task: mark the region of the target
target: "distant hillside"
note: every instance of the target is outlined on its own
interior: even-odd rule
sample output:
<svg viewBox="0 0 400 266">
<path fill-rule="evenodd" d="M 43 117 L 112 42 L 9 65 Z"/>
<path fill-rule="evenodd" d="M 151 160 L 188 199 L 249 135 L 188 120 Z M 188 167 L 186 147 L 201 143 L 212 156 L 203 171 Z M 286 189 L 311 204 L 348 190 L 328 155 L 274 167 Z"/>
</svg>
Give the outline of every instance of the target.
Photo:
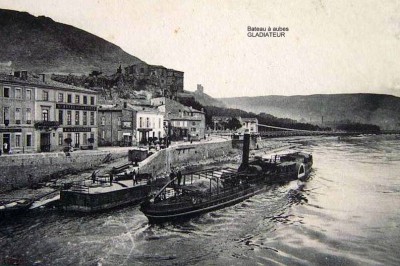
<svg viewBox="0 0 400 266">
<path fill-rule="evenodd" d="M 193 92 L 185 92 L 187 93 L 194 96 L 195 100 L 204 106 L 212 106 L 221 107 L 225 107 L 225 104 L 218 100 L 210 96 L 205 93 L 198 90 L 197 90 Z"/>
<path fill-rule="evenodd" d="M 303 122 L 309 122 L 320 125 L 324 122 L 323 126 L 331 126 L 341 121 L 348 121 L 362 123 L 368 123 L 377 125 L 384 129 L 400 129 L 400 98 L 395 96 L 378 94 L 328 94 L 324 95 L 294 96 L 271 96 L 249 97 L 219 98 L 227 107 L 240 109 L 255 113 L 267 113 L 279 117 L 294 119 Z"/>
<path fill-rule="evenodd" d="M 41 16 L 36 17 L 24 12 L 0 9 L 0 62 L 6 62 L 11 61 L 15 70 L 22 69 L 37 72 L 88 73 L 94 70 L 100 70 L 105 73 L 115 73 L 119 64 L 126 65 L 140 61 L 139 59 L 125 52 L 119 47 L 101 38 L 87 32 L 71 26 L 56 22 L 49 18 Z"/>
</svg>

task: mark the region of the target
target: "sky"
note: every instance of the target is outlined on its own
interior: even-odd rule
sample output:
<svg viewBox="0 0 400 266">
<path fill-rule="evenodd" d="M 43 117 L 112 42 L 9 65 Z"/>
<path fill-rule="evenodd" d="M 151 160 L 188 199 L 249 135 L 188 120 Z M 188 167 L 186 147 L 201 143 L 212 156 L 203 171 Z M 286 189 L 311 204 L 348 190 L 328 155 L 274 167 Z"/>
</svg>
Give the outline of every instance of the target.
<svg viewBox="0 0 400 266">
<path fill-rule="evenodd" d="M 197 84 L 202 84 L 206 93 L 214 97 L 258 96 L 269 95 L 299 95 L 341 93 L 382 93 L 400 96 L 400 1 L 340 0 L 333 1 L 317 0 L 294 0 L 290 1 L 274 0 L 244 1 L 177 1 L 163 0 L 159 1 L 91 0 L 57 0 L 0 0 L 0 8 L 29 12 L 35 16 L 44 15 L 56 21 L 74 26 L 99 36 L 119 46 L 124 50 L 150 64 L 161 65 L 185 72 L 185 90 L 194 91 Z M 284 37 L 249 37 L 248 27 L 280 27 L 289 28 Z"/>
</svg>

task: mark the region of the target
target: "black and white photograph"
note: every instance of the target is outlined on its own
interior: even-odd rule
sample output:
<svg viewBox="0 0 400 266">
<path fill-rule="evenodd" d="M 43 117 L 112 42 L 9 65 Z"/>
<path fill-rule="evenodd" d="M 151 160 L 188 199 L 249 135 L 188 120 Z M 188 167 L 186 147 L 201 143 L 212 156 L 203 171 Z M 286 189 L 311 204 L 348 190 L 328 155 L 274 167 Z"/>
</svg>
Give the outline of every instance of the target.
<svg viewBox="0 0 400 266">
<path fill-rule="evenodd" d="M 242 0 L 141 0 L 0 0 L 0 266 L 19 265 L 87 265 L 91 266 L 172 265 L 400 265 L 400 75 L 400 0 Z"/>
</svg>

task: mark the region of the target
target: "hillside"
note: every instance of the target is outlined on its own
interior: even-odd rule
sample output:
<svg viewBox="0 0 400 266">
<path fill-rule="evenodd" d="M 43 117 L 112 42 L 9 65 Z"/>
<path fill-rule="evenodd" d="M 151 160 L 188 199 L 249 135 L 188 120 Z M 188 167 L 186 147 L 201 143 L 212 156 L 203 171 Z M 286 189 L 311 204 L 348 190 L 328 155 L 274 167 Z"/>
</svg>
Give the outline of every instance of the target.
<svg viewBox="0 0 400 266">
<path fill-rule="evenodd" d="M 322 118 L 325 126 L 333 126 L 341 121 L 348 121 L 362 123 L 368 123 L 377 125 L 384 129 L 400 129 L 400 98 L 395 96 L 378 94 L 329 94 L 323 95 L 296 96 L 271 96 L 249 97 L 219 98 L 227 107 L 240 109 L 255 113 L 267 113 L 279 117 L 294 119 L 303 122 L 310 122 L 315 124 L 322 125 Z"/>
<path fill-rule="evenodd" d="M 22 69 L 37 72 L 88 73 L 94 70 L 100 70 L 105 73 L 114 73 L 120 64 L 125 65 L 132 64 L 141 60 L 125 52 L 119 47 L 103 39 L 85 31 L 71 26 L 56 22 L 49 18 L 41 16 L 37 17 L 33 16 L 28 13 L 9 10 L 0 9 L 0 61 L 5 62 L 12 61 L 12 65 L 14 69 Z"/>
<path fill-rule="evenodd" d="M 189 91 L 185 91 L 185 94 L 195 97 L 193 98 L 199 103 L 204 106 L 210 106 L 221 107 L 225 107 L 225 104 L 218 100 L 201 91 L 197 90 L 193 92 Z"/>
</svg>

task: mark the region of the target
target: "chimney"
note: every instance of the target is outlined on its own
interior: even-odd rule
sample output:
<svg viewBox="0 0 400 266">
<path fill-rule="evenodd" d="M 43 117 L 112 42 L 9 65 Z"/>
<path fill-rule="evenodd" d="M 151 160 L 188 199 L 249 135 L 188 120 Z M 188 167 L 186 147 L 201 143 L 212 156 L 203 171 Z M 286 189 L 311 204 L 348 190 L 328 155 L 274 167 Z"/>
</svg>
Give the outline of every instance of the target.
<svg viewBox="0 0 400 266">
<path fill-rule="evenodd" d="M 250 133 L 246 130 L 245 134 L 244 132 L 243 147 L 242 162 L 239 168 L 239 171 L 243 171 L 243 170 L 247 169 L 247 168 L 249 164 L 249 160 L 250 142 Z"/>
<path fill-rule="evenodd" d="M 19 77 L 23 80 L 27 80 L 28 78 L 28 72 L 26 70 L 22 70 L 24 71 L 21 71 L 21 77 Z"/>
</svg>

